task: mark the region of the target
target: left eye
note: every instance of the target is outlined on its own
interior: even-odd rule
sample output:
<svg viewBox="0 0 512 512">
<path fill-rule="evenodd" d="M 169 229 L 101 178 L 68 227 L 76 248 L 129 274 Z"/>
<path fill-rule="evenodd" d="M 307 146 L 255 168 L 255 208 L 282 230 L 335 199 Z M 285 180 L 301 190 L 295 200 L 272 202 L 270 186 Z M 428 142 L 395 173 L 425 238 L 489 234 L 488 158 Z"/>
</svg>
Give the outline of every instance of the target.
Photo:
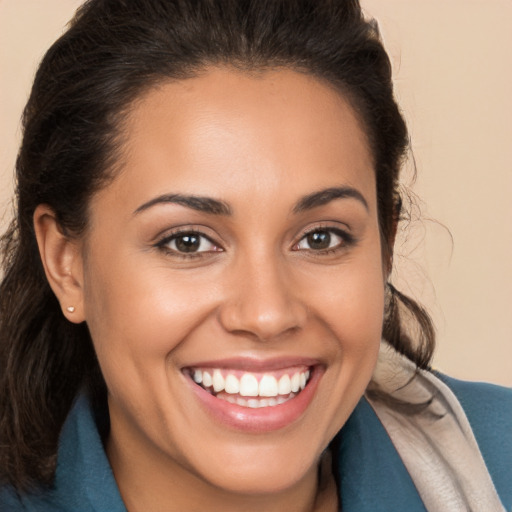
<svg viewBox="0 0 512 512">
<path fill-rule="evenodd" d="M 181 233 L 173 235 L 164 242 L 165 246 L 174 251 L 181 253 L 188 253 L 209 252 L 218 251 L 219 247 L 215 245 L 212 241 L 205 236 L 198 233 L 189 232 L 187 233 Z"/>
<path fill-rule="evenodd" d="M 303 237 L 296 246 L 296 250 L 313 250 L 318 251 L 335 248 L 342 245 L 345 241 L 343 237 L 331 230 L 322 229 L 310 232 Z"/>
</svg>

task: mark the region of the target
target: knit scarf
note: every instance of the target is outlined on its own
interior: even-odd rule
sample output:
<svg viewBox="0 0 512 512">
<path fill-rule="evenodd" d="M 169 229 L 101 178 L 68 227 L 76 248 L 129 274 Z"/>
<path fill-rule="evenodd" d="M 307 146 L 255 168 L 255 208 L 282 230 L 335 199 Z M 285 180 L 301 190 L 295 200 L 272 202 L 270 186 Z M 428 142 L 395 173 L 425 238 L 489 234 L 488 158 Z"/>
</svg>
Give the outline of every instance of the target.
<svg viewBox="0 0 512 512">
<path fill-rule="evenodd" d="M 411 361 L 397 352 L 387 342 L 382 342 L 377 365 L 366 395 L 369 402 L 386 430 L 413 480 L 423 502 L 429 512 L 505 512 L 492 481 L 467 418 L 459 402 L 451 390 L 432 373 L 417 369 Z"/>
</svg>

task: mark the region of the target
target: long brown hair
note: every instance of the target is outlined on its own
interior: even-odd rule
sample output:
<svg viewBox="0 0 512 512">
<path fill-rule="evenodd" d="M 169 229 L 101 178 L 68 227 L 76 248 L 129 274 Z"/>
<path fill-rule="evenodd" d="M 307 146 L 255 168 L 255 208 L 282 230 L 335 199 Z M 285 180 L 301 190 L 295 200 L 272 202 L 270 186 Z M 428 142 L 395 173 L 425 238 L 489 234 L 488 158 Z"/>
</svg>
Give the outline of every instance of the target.
<svg viewBox="0 0 512 512">
<path fill-rule="evenodd" d="M 106 392 L 86 324 L 78 325 L 67 322 L 46 280 L 37 249 L 32 219 L 37 204 L 45 203 L 53 209 L 62 229 L 71 236 L 81 235 L 87 226 L 90 197 L 116 175 L 120 128 L 131 104 L 141 93 L 163 80 L 190 78 L 209 65 L 223 64 L 249 70 L 283 66 L 315 76 L 334 85 L 351 103 L 364 124 L 374 156 L 380 225 L 385 259 L 391 259 L 393 234 L 399 214 L 398 176 L 409 143 L 406 127 L 393 95 L 391 67 L 374 21 L 364 19 L 358 0 L 89 0 L 80 8 L 65 34 L 48 50 L 38 70 L 23 117 L 23 140 L 16 165 L 16 217 L 1 240 L 3 279 L 0 285 L 0 478 L 20 489 L 53 481 L 59 432 L 77 393 L 86 386 L 101 398 Z M 428 367 L 435 338 L 430 320 L 416 303 L 392 288 L 383 336 L 420 367 Z M 400 318 L 400 309 L 409 311 L 420 327 L 415 341 L 405 333 Z"/>
</svg>

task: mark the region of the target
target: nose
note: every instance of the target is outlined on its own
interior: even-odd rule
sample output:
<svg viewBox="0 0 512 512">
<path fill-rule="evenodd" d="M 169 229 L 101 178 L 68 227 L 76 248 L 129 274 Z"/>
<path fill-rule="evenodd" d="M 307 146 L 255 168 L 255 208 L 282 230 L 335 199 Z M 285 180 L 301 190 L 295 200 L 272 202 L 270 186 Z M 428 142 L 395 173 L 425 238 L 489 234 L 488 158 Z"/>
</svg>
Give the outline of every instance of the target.
<svg viewBox="0 0 512 512">
<path fill-rule="evenodd" d="M 220 308 L 219 319 L 224 329 L 232 333 L 242 335 L 248 335 L 261 341 L 269 341 L 303 328 L 307 318 L 307 306 L 300 298 L 298 292 L 289 274 L 274 258 L 260 257 L 256 262 L 255 258 L 239 261 L 230 276 L 227 297 Z"/>
</svg>

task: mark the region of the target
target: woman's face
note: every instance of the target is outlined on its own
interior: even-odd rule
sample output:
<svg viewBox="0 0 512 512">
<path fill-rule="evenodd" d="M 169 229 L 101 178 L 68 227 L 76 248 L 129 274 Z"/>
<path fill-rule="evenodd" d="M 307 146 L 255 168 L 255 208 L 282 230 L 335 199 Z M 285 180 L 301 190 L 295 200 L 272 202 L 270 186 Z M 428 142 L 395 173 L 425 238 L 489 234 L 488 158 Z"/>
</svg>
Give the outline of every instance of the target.
<svg viewBox="0 0 512 512">
<path fill-rule="evenodd" d="M 286 69 L 247 74 L 227 69 L 212 69 L 197 78 L 161 84 L 136 102 L 125 127 L 122 166 L 119 176 L 92 199 L 90 225 L 82 247 L 83 306 L 77 311 L 87 322 L 109 392 L 111 431 L 108 448 L 117 477 L 130 464 L 153 471 L 155 480 L 170 471 L 186 480 L 238 493 L 274 493 L 291 488 L 313 474 L 321 454 L 357 404 L 371 376 L 376 361 L 383 319 L 383 272 L 373 163 L 365 134 L 351 107 L 336 91 L 318 80 Z"/>
</svg>

